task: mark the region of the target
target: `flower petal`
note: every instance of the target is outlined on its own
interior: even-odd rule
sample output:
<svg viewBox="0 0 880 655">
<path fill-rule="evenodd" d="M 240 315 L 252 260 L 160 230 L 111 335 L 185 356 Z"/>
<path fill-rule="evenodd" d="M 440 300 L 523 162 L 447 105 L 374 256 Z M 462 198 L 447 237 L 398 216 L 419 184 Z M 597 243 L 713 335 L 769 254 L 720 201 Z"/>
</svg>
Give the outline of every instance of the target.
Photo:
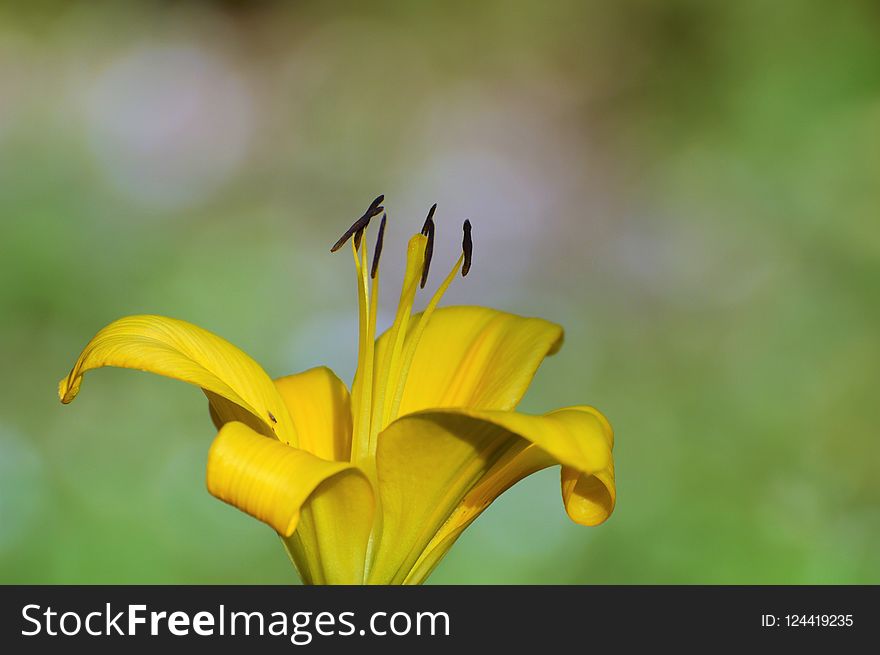
<svg viewBox="0 0 880 655">
<path fill-rule="evenodd" d="M 242 423 L 232 422 L 223 426 L 214 441 L 208 454 L 207 487 L 211 494 L 266 523 L 282 536 L 305 582 L 358 584 L 363 580 L 364 564 L 373 518 L 373 496 L 371 483 L 358 468 L 346 462 L 327 461 L 301 449 L 292 447 L 257 433 Z"/>
<path fill-rule="evenodd" d="M 589 475 L 582 473 L 577 467 L 563 466 L 561 471 L 562 493 L 567 513 L 573 521 L 582 525 L 595 526 L 605 521 L 613 511 L 616 500 L 616 489 L 614 479 L 614 463 L 611 457 L 606 467 Z M 608 440 L 609 448 L 613 448 L 614 439 L 612 427 L 606 417 L 593 407 L 586 406 L 581 409 L 592 414 L 601 425 Z"/>
<path fill-rule="evenodd" d="M 328 367 L 318 367 L 297 374 L 275 379 L 275 385 L 287 407 L 299 437 L 299 447 L 321 458 L 333 461 L 349 461 L 351 449 L 352 427 L 351 399 L 347 386 Z"/>
<path fill-rule="evenodd" d="M 421 584 L 436 567 L 464 530 L 501 494 L 520 480 L 542 469 L 555 464 L 551 457 L 533 445 L 527 445 L 518 449 L 512 449 L 507 456 L 500 458 L 465 496 L 424 550 L 413 567 L 404 580 L 403 584 Z"/>
<path fill-rule="evenodd" d="M 68 376 L 59 382 L 59 397 L 63 403 L 70 403 L 78 393 L 83 376 L 87 371 L 105 366 L 123 367 L 151 372 L 200 386 L 209 398 L 213 418 L 221 423 L 236 420 L 245 422 L 260 433 L 276 437 L 294 446 L 297 442 L 296 431 L 284 403 L 268 375 L 252 358 L 225 340 L 199 327 L 181 320 L 158 316 L 139 315 L 122 318 L 104 327 L 86 346 Z"/>
<path fill-rule="evenodd" d="M 421 335 L 407 377 L 397 417 L 430 408 L 463 407 L 494 410 L 513 410 L 525 393 L 543 359 L 560 349 L 564 333 L 560 326 L 538 318 L 526 318 L 487 308 L 472 306 L 438 308 Z M 421 314 L 410 322 L 407 340 L 414 338 Z M 387 337 L 383 335 L 377 343 L 377 360 L 385 350 Z"/>
<path fill-rule="evenodd" d="M 378 486 L 382 510 L 382 531 L 370 581 L 384 583 L 421 582 L 466 526 L 501 493 L 523 477 L 552 464 L 561 464 L 577 476 L 562 489 L 571 519 L 592 525 L 602 521 L 613 511 L 614 491 L 612 455 L 613 439 L 604 417 L 588 406 L 557 410 L 541 417 L 512 412 L 469 410 L 430 410 L 400 418 L 380 434 L 377 455 Z"/>
</svg>

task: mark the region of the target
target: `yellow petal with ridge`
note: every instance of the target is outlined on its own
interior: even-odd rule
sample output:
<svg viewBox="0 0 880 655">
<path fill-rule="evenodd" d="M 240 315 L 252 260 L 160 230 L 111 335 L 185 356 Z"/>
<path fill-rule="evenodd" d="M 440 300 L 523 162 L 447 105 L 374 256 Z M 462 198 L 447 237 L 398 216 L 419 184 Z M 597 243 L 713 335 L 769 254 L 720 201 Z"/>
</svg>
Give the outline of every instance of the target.
<svg viewBox="0 0 880 655">
<path fill-rule="evenodd" d="M 77 396 L 84 374 L 93 369 L 109 366 L 141 370 L 176 379 L 201 387 L 208 396 L 214 418 L 221 423 L 236 420 L 245 422 L 260 433 L 276 437 L 291 445 L 297 445 L 297 434 L 284 402 L 267 374 L 252 358 L 221 337 L 185 321 L 154 315 L 138 315 L 125 317 L 111 323 L 98 332 L 85 347 L 68 376 L 60 381 L 58 391 L 62 403 L 69 403 Z"/>
<path fill-rule="evenodd" d="M 603 417 L 590 407 L 572 407 L 537 416 L 513 412 L 463 409 L 429 410 L 400 418 L 380 434 L 377 453 L 378 488 L 382 514 L 382 533 L 369 581 L 390 584 L 421 582 L 468 524 L 500 494 L 521 478 L 550 464 L 562 464 L 567 471 L 576 472 L 575 483 L 563 483 L 564 501 L 572 519 L 593 526 L 612 513 L 615 499 L 612 453 L 613 437 Z"/>
<path fill-rule="evenodd" d="M 460 407 L 490 410 L 513 410 L 525 393 L 544 358 L 558 351 L 563 342 L 563 330 L 560 326 L 542 319 L 522 317 L 492 309 L 475 306 L 457 306 L 437 309 L 422 333 L 408 373 L 398 412 L 394 418 L 426 409 Z M 407 339 L 413 339 L 422 315 L 418 314 L 411 320 Z M 377 360 L 383 355 L 387 347 L 387 333 L 378 338 Z"/>
<path fill-rule="evenodd" d="M 328 367 L 317 367 L 300 373 L 275 379 L 275 385 L 286 405 L 299 436 L 299 447 L 321 458 L 333 461 L 349 461 L 351 452 L 352 422 L 351 399 L 347 385 Z"/>
</svg>

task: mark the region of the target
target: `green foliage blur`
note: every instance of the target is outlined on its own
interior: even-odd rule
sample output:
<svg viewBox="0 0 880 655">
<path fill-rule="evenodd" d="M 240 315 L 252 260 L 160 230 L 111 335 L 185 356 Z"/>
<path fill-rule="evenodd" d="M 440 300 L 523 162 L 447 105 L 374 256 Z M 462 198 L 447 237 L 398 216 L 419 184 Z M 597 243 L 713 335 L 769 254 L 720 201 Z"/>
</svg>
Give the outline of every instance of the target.
<svg viewBox="0 0 880 655">
<path fill-rule="evenodd" d="M 403 245 L 434 201 L 439 203 L 435 277 L 456 257 L 464 217 L 474 223 L 475 259 L 471 276 L 455 283 L 446 303 L 482 304 L 557 321 L 567 328 L 566 346 L 540 370 L 522 408 L 532 413 L 584 402 L 600 408 L 615 425 L 619 505 L 608 523 L 590 530 L 570 523 L 561 504 L 557 470 L 544 471 L 510 490 L 468 530 L 431 578 L 433 583 L 880 583 L 880 446 L 877 410 L 880 357 L 880 13 L 877 3 L 721 2 L 628 0 L 621 2 L 60 2 L 42 1 L 0 6 L 0 583 L 297 583 L 296 574 L 269 528 L 210 497 L 204 487 L 204 459 L 214 432 L 200 391 L 159 377 L 111 369 L 88 374 L 77 402 L 62 407 L 54 389 L 91 335 L 126 313 L 157 313 L 183 318 L 223 335 L 279 376 L 326 362 L 350 381 L 356 354 L 356 297 L 350 257 L 329 255 L 329 246 L 376 194 L 386 193 L 390 229 L 383 261 L 387 302 L 402 275 Z M 382 302 L 386 325 L 394 307 Z"/>
</svg>

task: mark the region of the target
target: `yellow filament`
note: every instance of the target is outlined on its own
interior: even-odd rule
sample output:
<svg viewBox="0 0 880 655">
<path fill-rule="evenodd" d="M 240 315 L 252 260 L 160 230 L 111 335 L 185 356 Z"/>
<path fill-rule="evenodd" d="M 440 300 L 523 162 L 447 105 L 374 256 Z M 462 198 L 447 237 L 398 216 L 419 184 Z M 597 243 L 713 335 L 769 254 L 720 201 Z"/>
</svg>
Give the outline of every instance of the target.
<svg viewBox="0 0 880 655">
<path fill-rule="evenodd" d="M 387 388 L 396 388 L 396 383 L 400 370 L 402 352 L 412 308 L 424 265 L 427 237 L 420 233 L 410 238 L 407 253 L 407 264 L 396 316 L 387 336 L 388 342 L 384 357 L 376 372 L 372 422 L 370 430 L 369 453 L 375 452 L 376 436 L 387 424 L 393 398 L 388 396 Z"/>
<path fill-rule="evenodd" d="M 375 453 L 370 436 L 372 413 L 372 396 L 374 380 L 375 348 L 375 337 L 378 308 L 379 286 L 379 277 L 377 268 L 376 276 L 372 280 L 372 287 L 370 297 L 368 332 L 366 338 L 367 349 L 366 366 L 363 385 L 363 408 L 361 412 L 361 432 L 368 444 L 366 450 L 367 455 Z M 363 269 L 366 275 L 366 258 Z"/>
<path fill-rule="evenodd" d="M 359 338 L 358 365 L 352 391 L 353 429 L 351 461 L 356 462 L 366 457 L 369 451 L 368 438 L 370 422 L 372 375 L 374 351 L 375 307 L 375 297 L 371 307 L 368 288 L 367 253 L 367 241 L 365 233 L 362 239 L 362 247 L 360 257 L 352 239 L 352 250 L 357 276 L 359 315 Z"/>
<path fill-rule="evenodd" d="M 397 417 L 406 382 L 418 344 L 424 332 L 433 313 L 453 281 L 460 272 L 464 259 L 463 253 L 435 293 L 422 314 L 412 336 L 409 341 L 402 361 L 402 365 L 391 406 L 389 421 Z"/>
<path fill-rule="evenodd" d="M 395 318 L 389 330 L 382 360 L 375 362 L 375 339 L 379 284 L 378 272 L 371 285 L 368 275 L 366 235 L 362 238 L 363 247 L 360 251 L 351 243 L 357 276 L 359 311 L 359 343 L 358 366 L 352 390 L 352 406 L 354 422 L 351 462 L 368 462 L 375 452 L 377 435 L 396 417 L 401 403 L 406 380 L 420 339 L 441 299 L 461 269 L 464 259 L 463 254 L 433 296 L 408 341 L 407 336 L 416 294 L 418 290 L 424 265 L 428 238 L 422 234 L 415 234 L 409 241 L 407 252 L 407 264 Z"/>
</svg>

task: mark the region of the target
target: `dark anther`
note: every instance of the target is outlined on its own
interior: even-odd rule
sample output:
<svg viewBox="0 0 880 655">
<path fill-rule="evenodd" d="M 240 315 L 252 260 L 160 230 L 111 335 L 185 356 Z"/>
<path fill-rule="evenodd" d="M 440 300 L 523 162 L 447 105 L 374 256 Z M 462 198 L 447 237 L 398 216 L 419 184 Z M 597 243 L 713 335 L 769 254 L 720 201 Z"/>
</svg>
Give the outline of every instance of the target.
<svg viewBox="0 0 880 655">
<path fill-rule="evenodd" d="M 462 245 L 464 256 L 464 262 L 462 268 L 462 276 L 466 277 L 471 267 L 472 260 L 473 246 L 471 231 L 471 224 L 469 220 L 465 220 L 463 227 L 463 241 Z"/>
<path fill-rule="evenodd" d="M 435 225 L 433 220 L 433 216 L 437 206 L 436 203 L 430 209 L 421 233 L 427 236 L 427 242 L 425 250 L 425 259 L 420 284 L 420 288 L 425 288 L 433 253 L 435 229 Z"/>
<path fill-rule="evenodd" d="M 386 225 L 387 215 L 383 214 L 378 233 L 370 274 L 372 279 L 375 279 L 378 271 L 379 262 L 382 250 L 385 229 Z"/>
<path fill-rule="evenodd" d="M 428 236 L 429 232 L 429 225 L 433 224 L 433 217 L 437 207 L 437 203 L 434 203 L 430 209 L 425 222 L 421 231 L 421 234 Z"/>
<path fill-rule="evenodd" d="M 383 212 L 385 207 L 380 206 L 384 199 L 384 195 L 380 195 L 374 200 L 366 211 L 342 236 L 330 250 L 332 252 L 337 252 L 354 234 L 356 248 L 360 248 L 360 243 L 363 232 L 369 223 L 371 218 Z"/>
<path fill-rule="evenodd" d="M 277 422 L 278 422 L 276 418 L 272 413 L 273 412 L 268 412 L 268 416 L 270 420 L 271 420 L 273 424 L 277 424 Z"/>
</svg>

